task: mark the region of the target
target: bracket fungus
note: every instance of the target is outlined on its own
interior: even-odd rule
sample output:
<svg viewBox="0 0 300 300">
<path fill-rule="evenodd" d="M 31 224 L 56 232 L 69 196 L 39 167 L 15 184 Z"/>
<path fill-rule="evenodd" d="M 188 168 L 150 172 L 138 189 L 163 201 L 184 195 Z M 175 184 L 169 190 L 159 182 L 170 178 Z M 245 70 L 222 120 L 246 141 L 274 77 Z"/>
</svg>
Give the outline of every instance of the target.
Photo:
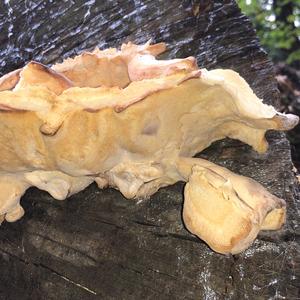
<svg viewBox="0 0 300 300">
<path fill-rule="evenodd" d="M 268 147 L 264 134 L 268 129 L 285 130 L 293 128 L 298 122 L 297 116 L 278 113 L 275 109 L 259 100 L 244 79 L 235 71 L 219 69 L 210 71 L 198 68 L 195 58 L 156 60 L 156 56 L 166 50 L 165 43 L 137 45 L 129 43 L 122 45 L 121 49 L 94 50 L 64 61 L 51 67 L 32 61 L 25 66 L 2 77 L 0 83 L 0 219 L 11 222 L 20 219 L 24 212 L 20 204 L 20 198 L 29 186 L 35 186 L 50 193 L 56 199 L 64 199 L 84 188 L 94 181 L 102 188 L 109 186 L 116 188 L 127 198 L 145 198 L 156 192 L 159 188 L 180 181 L 186 181 L 183 217 L 187 228 L 203 240 L 214 250 L 221 253 L 239 253 L 251 244 L 261 229 L 275 230 L 281 227 L 285 220 L 285 202 L 271 194 L 258 183 L 205 160 L 192 157 L 215 141 L 227 137 L 240 140 L 250 145 L 258 152 L 264 152 Z"/>
</svg>

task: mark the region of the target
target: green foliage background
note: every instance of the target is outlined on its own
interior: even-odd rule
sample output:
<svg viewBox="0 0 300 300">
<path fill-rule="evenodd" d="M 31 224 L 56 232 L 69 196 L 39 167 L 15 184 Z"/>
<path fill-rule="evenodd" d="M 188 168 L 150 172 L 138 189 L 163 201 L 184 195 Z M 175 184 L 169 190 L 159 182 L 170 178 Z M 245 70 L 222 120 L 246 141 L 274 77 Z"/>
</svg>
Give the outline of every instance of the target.
<svg viewBox="0 0 300 300">
<path fill-rule="evenodd" d="M 279 0 L 275 1 L 269 0 L 236 0 L 242 10 L 252 21 L 256 29 L 262 45 L 267 51 L 271 57 L 275 62 L 282 61 L 295 65 L 300 65 L 300 0 Z"/>
</svg>

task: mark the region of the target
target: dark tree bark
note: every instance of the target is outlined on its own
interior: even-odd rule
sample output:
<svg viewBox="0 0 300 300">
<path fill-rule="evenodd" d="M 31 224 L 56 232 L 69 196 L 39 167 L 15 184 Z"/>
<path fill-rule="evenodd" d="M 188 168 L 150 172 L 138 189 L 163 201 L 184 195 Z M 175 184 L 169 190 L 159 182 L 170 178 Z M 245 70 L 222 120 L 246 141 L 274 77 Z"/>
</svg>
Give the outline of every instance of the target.
<svg viewBox="0 0 300 300">
<path fill-rule="evenodd" d="M 64 202 L 54 200 L 47 193 L 31 188 L 21 200 L 27 214 L 17 223 L 4 223 L 0 229 L 0 299 L 203 299 L 296 299 L 299 295 L 299 243 L 297 186 L 293 175 L 289 144 L 282 133 L 272 133 L 267 135 L 271 146 L 266 154 L 259 155 L 241 142 L 225 140 L 214 144 L 200 155 L 241 174 L 252 177 L 288 203 L 288 221 L 282 230 L 275 232 L 264 232 L 246 252 L 235 256 L 225 256 L 214 253 L 202 242 L 187 232 L 182 223 L 182 183 L 162 189 L 148 200 L 138 203 L 124 199 L 119 192 L 111 189 L 99 190 L 93 185 Z M 13 0 L 0 3 L 0 58 L 1 72 L 5 73 L 21 66 L 32 58 L 48 65 L 86 49 L 97 47 L 117 46 L 126 41 L 141 43 L 151 38 L 154 42 L 163 41 L 169 44 L 169 50 L 164 56 L 170 58 L 194 55 L 198 60 L 199 65 L 210 69 L 220 67 L 234 69 L 245 77 L 259 97 L 268 103 L 277 103 L 278 97 L 272 65 L 261 49 L 250 22 L 240 11 L 233 0 L 221 1 L 140 0 L 106 1 L 22 1 Z"/>
</svg>

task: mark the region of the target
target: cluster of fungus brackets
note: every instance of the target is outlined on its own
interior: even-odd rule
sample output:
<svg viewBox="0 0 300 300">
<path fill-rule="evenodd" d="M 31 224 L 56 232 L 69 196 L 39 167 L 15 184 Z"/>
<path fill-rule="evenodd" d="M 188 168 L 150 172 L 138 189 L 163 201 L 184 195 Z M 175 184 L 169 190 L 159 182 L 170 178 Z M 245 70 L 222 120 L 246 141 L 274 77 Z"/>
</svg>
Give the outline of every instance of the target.
<svg viewBox="0 0 300 300">
<path fill-rule="evenodd" d="M 0 219 L 12 222 L 21 218 L 24 213 L 19 200 L 29 186 L 34 186 L 49 192 L 55 198 L 61 200 L 83 189 L 95 181 L 101 189 L 107 186 L 117 188 L 127 198 L 147 198 L 161 187 L 185 180 L 183 219 L 188 230 L 203 240 L 214 250 L 221 253 L 240 253 L 252 243 L 260 230 L 276 230 L 285 222 L 286 202 L 272 195 L 258 183 L 210 162 L 193 156 L 207 147 L 214 141 L 228 137 L 247 143 L 260 153 L 266 151 L 268 145 L 264 137 L 267 129 L 286 130 L 293 128 L 298 122 L 297 116 L 281 114 L 258 99 L 244 79 L 232 70 L 219 69 L 210 71 L 198 68 L 195 58 L 156 60 L 156 56 L 165 51 L 165 43 L 151 45 L 148 41 L 145 45 L 123 44 L 120 50 L 113 48 L 88 52 L 49 67 L 33 61 L 25 66 L 2 77 L 0 83 Z"/>
</svg>

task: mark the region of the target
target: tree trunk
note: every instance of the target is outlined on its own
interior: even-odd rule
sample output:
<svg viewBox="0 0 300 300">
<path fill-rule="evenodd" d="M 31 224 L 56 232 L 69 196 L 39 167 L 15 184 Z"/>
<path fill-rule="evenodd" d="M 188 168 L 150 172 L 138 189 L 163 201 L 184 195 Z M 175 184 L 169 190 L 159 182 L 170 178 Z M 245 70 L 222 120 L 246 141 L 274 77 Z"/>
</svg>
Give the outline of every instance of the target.
<svg viewBox="0 0 300 300">
<path fill-rule="evenodd" d="M 288 222 L 281 231 L 263 233 L 250 248 L 240 255 L 225 256 L 214 253 L 202 242 L 184 229 L 181 216 L 183 183 L 162 189 L 148 200 L 140 203 L 124 199 L 118 191 L 110 189 L 99 190 L 93 185 L 63 202 L 54 200 L 47 193 L 31 188 L 21 200 L 27 214 L 17 223 L 4 223 L 0 228 L 0 299 L 215 299 L 296 299 L 299 295 L 299 265 L 296 260 L 299 253 L 299 232 L 297 228 L 299 203 L 296 198 L 297 187 L 292 170 L 289 144 L 282 133 L 269 133 L 268 138 L 270 145 L 267 154 L 259 155 L 241 142 L 226 140 L 218 142 L 199 155 L 233 171 L 253 178 L 261 183 L 274 194 L 285 199 L 288 204 Z M 31 59 L 47 64 L 54 63 L 88 48 L 118 46 L 123 42 L 130 41 L 142 43 L 152 38 L 154 42 L 164 41 L 169 44 L 168 58 L 197 56 L 199 66 L 209 68 L 231 68 L 239 72 L 250 84 L 259 97 L 268 103 L 277 103 L 278 95 L 272 65 L 261 49 L 250 22 L 241 12 L 234 1 L 129 0 L 117 1 L 110 0 L 104 1 L 4 1 L 0 5 L 0 58 L 1 72 L 5 73 L 22 66 Z"/>
</svg>

